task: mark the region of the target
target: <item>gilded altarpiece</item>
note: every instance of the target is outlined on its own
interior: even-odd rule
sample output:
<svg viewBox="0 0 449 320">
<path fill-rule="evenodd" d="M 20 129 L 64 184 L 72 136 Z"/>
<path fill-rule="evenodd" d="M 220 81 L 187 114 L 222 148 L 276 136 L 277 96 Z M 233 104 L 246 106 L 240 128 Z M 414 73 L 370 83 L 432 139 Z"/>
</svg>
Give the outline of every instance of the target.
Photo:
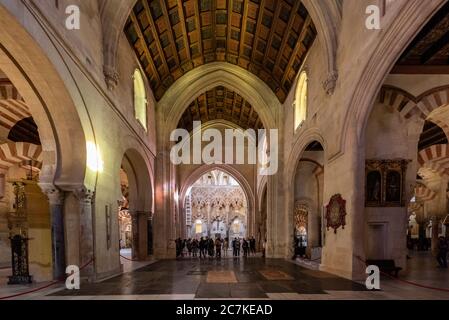
<svg viewBox="0 0 449 320">
<path fill-rule="evenodd" d="M 401 207 L 405 206 L 405 181 L 407 168 L 409 160 L 400 159 L 396 160 L 366 160 L 365 207 Z"/>
</svg>

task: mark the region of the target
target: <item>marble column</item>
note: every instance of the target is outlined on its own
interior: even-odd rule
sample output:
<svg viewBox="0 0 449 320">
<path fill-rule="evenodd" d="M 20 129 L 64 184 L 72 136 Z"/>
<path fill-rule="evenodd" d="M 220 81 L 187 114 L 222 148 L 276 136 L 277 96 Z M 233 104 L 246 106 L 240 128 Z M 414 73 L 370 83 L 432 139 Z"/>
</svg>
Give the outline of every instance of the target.
<svg viewBox="0 0 449 320">
<path fill-rule="evenodd" d="M 93 225 L 93 204 L 95 196 L 95 193 L 89 190 L 83 189 L 75 191 L 75 195 L 79 202 L 80 224 L 79 236 L 80 248 L 79 252 L 80 256 L 79 260 L 81 271 L 81 277 L 88 280 L 93 280 L 95 272 L 94 273 L 95 268 L 94 267 L 95 263 L 94 258 L 94 248 Z"/>
<path fill-rule="evenodd" d="M 49 189 L 44 189 L 44 193 L 47 195 L 49 202 L 50 208 L 51 222 L 52 250 L 52 254 L 53 276 L 54 279 L 59 279 L 65 276 L 65 271 L 66 266 L 65 255 L 65 247 L 64 224 L 63 215 L 64 193 L 55 188 L 51 188 Z"/>
</svg>

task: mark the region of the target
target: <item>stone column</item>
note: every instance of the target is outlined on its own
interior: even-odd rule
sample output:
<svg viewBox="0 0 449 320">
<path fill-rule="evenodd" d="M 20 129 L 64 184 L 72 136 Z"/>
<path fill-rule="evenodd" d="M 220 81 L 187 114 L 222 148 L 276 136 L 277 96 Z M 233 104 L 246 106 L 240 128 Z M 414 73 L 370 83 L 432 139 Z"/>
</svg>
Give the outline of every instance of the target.
<svg viewBox="0 0 449 320">
<path fill-rule="evenodd" d="M 153 214 L 151 211 L 148 215 L 147 226 L 147 244 L 148 242 L 147 251 L 147 255 L 149 256 L 153 255 Z"/>
<path fill-rule="evenodd" d="M 153 220 L 153 231 L 154 254 L 157 258 L 175 258 L 175 243 L 176 235 L 174 199 L 174 174 L 170 160 L 170 151 L 160 151 L 157 156 L 155 168 L 156 177 L 155 178 L 156 182 L 155 189 L 155 210 Z"/>
<path fill-rule="evenodd" d="M 131 217 L 132 233 L 132 259 L 139 259 L 140 246 L 139 245 L 139 219 L 138 215 L 140 215 L 136 212 L 130 212 Z"/>
<path fill-rule="evenodd" d="M 65 276 L 65 271 L 66 266 L 65 257 L 65 247 L 64 224 L 63 215 L 64 193 L 55 188 L 50 188 L 48 189 L 44 189 L 44 192 L 47 196 L 49 201 L 50 209 L 51 220 L 52 250 L 52 255 L 53 275 L 54 279 L 59 279 Z"/>
<path fill-rule="evenodd" d="M 79 236 L 80 248 L 79 252 L 80 256 L 79 263 L 80 263 L 79 267 L 82 268 L 81 273 L 81 277 L 90 281 L 94 279 L 95 271 L 94 264 L 95 266 L 94 255 L 94 247 L 93 224 L 93 204 L 95 196 L 94 192 L 83 188 L 75 191 L 75 195 L 79 202 L 80 224 Z"/>
<path fill-rule="evenodd" d="M 441 221 L 440 217 L 436 216 L 435 215 L 432 219 L 432 244 L 431 242 L 432 253 L 436 255 L 438 252 L 438 244 L 439 238 L 438 240 L 439 232 L 439 225 Z"/>
</svg>

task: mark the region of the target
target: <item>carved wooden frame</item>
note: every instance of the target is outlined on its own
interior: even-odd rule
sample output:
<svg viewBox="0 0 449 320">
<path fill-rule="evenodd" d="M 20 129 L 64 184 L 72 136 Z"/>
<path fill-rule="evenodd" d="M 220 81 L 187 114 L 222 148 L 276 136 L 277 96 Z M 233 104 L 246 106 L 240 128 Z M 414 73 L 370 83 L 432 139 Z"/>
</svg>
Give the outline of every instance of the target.
<svg viewBox="0 0 449 320">
<path fill-rule="evenodd" d="M 344 200 L 340 194 L 335 194 L 337 195 L 332 196 L 329 203 L 326 207 L 326 219 L 327 231 L 331 228 L 334 229 L 334 233 L 337 233 L 338 228 L 342 227 L 344 229 L 346 222 L 346 214 L 347 216 L 346 207 L 346 200 Z M 334 218 L 332 213 L 334 206 L 338 206 L 338 217 Z"/>
<path fill-rule="evenodd" d="M 404 207 L 406 198 L 405 191 L 405 184 L 407 167 L 410 160 L 401 159 L 393 160 L 385 160 L 372 159 L 366 160 L 365 175 L 365 207 Z M 367 197 L 368 187 L 368 176 L 371 172 L 375 172 L 375 171 L 379 172 L 381 176 L 381 197 L 379 202 L 368 201 Z M 395 172 L 399 173 L 401 181 L 400 182 L 400 197 L 399 201 L 387 201 L 387 176 L 389 172 Z"/>
</svg>

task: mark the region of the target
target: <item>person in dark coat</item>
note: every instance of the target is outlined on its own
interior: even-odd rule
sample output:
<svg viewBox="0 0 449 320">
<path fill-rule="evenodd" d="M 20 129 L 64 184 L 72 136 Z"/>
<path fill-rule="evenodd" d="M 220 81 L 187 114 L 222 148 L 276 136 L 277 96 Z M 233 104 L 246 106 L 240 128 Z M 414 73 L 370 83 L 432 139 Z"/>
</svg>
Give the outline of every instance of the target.
<svg viewBox="0 0 449 320">
<path fill-rule="evenodd" d="M 179 238 L 175 240 L 176 250 L 176 258 L 179 258 L 182 254 L 182 242 L 181 238 Z"/>
<path fill-rule="evenodd" d="M 206 243 L 207 239 L 206 241 L 202 236 L 199 243 L 200 255 L 200 259 L 206 257 Z"/>
<path fill-rule="evenodd" d="M 215 245 L 215 244 L 212 238 L 210 238 L 208 242 L 208 253 L 210 258 L 213 258 L 214 257 Z"/>
<path fill-rule="evenodd" d="M 256 240 L 253 236 L 250 240 L 250 251 L 252 255 L 256 255 Z"/>
<path fill-rule="evenodd" d="M 447 259 L 448 247 L 448 243 L 446 238 L 444 237 L 440 237 L 439 240 L 438 245 L 438 249 L 437 260 L 441 268 L 448 268 Z"/>
<path fill-rule="evenodd" d="M 249 241 L 248 243 L 247 239 L 243 239 L 243 245 L 242 243 L 243 253 L 243 257 L 246 258 L 248 257 L 249 249 Z"/>
<path fill-rule="evenodd" d="M 240 257 L 240 253 L 241 245 L 240 239 L 236 239 L 235 242 L 236 257 Z"/>
<path fill-rule="evenodd" d="M 221 259 L 222 243 L 222 242 L 218 237 L 215 241 L 216 258 L 219 259 Z"/>
</svg>

